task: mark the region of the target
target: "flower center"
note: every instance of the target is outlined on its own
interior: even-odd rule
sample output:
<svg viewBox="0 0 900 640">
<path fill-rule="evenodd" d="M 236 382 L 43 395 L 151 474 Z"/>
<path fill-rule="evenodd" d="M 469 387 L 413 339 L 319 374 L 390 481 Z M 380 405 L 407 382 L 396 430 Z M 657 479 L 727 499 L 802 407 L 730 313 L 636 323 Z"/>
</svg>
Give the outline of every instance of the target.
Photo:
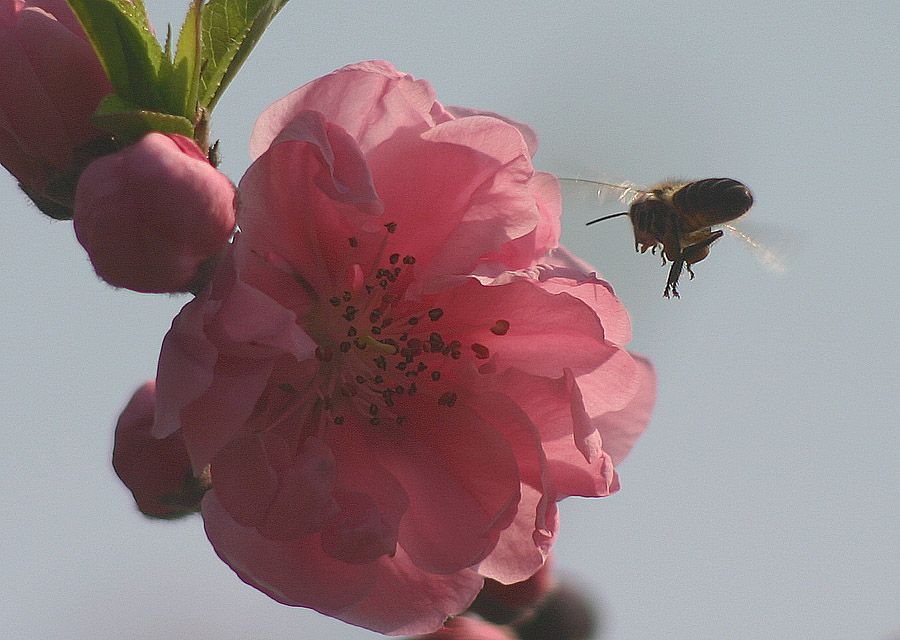
<svg viewBox="0 0 900 640">
<path fill-rule="evenodd" d="M 316 355 L 318 369 L 306 393 L 299 393 L 295 385 L 283 383 L 275 373 L 274 388 L 288 397 L 277 403 L 285 414 L 304 414 L 306 427 L 320 435 L 344 423 L 349 413 L 361 416 L 373 427 L 402 423 L 407 419 L 397 407 L 398 397 L 419 395 L 424 402 L 433 402 L 436 407 L 452 407 L 457 401 L 455 385 L 443 375 L 452 363 L 466 357 L 487 361 L 492 357 L 489 348 L 475 340 L 479 334 L 501 336 L 508 332 L 509 322 L 500 318 L 491 325 L 459 327 L 446 325 L 444 309 L 405 299 L 402 294 L 412 279 L 416 258 L 398 253 L 383 256 L 384 243 L 367 276 L 353 258 L 360 243 L 350 236 L 346 270 L 352 284 L 320 301 L 301 321 L 304 329 L 317 344 Z M 390 235 L 396 230 L 396 224 L 384 225 Z"/>
</svg>

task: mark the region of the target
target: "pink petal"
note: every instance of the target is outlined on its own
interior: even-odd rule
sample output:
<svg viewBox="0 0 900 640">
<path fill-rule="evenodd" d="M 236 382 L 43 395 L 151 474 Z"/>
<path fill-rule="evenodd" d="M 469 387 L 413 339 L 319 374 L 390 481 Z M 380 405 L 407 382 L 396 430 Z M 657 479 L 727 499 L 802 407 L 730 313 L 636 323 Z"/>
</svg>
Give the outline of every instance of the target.
<svg viewBox="0 0 900 640">
<path fill-rule="evenodd" d="M 319 111 L 328 120 L 346 130 L 358 143 L 363 153 L 367 153 L 399 130 L 422 131 L 430 128 L 440 121 L 452 118 L 443 109 L 435 108 L 434 91 L 429 83 L 399 72 L 386 62 L 374 61 L 348 66 L 309 83 L 289 94 L 266 109 L 257 120 L 251 139 L 251 156 L 255 159 L 263 153 L 286 125 L 303 111 Z"/>
<path fill-rule="evenodd" d="M 450 615 L 456 615 L 467 609 L 483 585 L 483 578 L 470 569 L 447 575 L 437 575 L 425 572 L 413 563 L 402 548 L 398 548 L 396 556 L 390 559 L 384 558 L 379 562 L 376 583 L 365 599 L 335 615 L 339 619 L 388 635 L 403 635 L 427 633 L 437 630 Z"/>
<path fill-rule="evenodd" d="M 540 218 L 536 228 L 524 236 L 512 240 L 502 245 L 497 252 L 483 255 L 480 259 L 481 263 L 499 262 L 507 269 L 523 269 L 535 266 L 537 260 L 552 250 L 558 247 L 561 231 L 560 217 L 562 213 L 562 202 L 559 182 L 554 175 L 546 172 L 536 172 L 529 182 L 530 190 L 537 206 Z"/>
<path fill-rule="evenodd" d="M 411 400 L 408 394 L 395 398 L 397 414 L 406 417 L 402 424 L 369 430 L 368 442 L 373 455 L 401 484 L 409 496 L 409 507 L 400 525 L 399 543 L 417 566 L 431 573 L 449 574 L 470 566 L 484 558 L 495 545 L 500 532 L 511 522 L 520 497 L 518 464 L 509 442 L 495 427 L 484 420 L 461 399 L 451 406 L 441 406 L 433 391 L 421 391 Z"/>
<path fill-rule="evenodd" d="M 483 344 L 494 357 L 500 371 L 509 366 L 537 376 L 560 377 L 566 367 L 580 370 L 594 370 L 616 356 L 619 350 L 604 341 L 603 326 L 592 309 L 572 296 L 549 293 L 533 281 L 521 279 L 499 286 L 484 286 L 471 278 L 459 286 L 426 299 L 429 305 L 443 309 L 443 316 L 434 328 L 444 333 L 458 333 L 470 343 Z M 509 323 L 509 330 L 501 336 L 490 331 L 500 319 Z"/>
<path fill-rule="evenodd" d="M 323 549 L 329 556 L 353 564 L 361 564 L 375 561 L 382 556 L 395 554 L 397 539 L 397 529 L 383 519 L 377 505 L 372 497 L 366 493 L 339 489 L 336 495 L 339 513 L 332 517 L 322 534 Z"/>
<path fill-rule="evenodd" d="M 329 448 L 315 437 L 309 437 L 303 443 L 301 451 L 295 455 L 292 446 L 276 435 L 249 434 L 232 441 L 214 458 L 211 469 L 214 484 L 219 501 L 234 519 L 243 526 L 252 527 L 269 540 L 289 540 L 302 537 L 322 530 L 326 521 L 339 511 L 333 497 L 335 478 L 335 462 Z"/>
<path fill-rule="evenodd" d="M 283 265 L 296 278 L 301 278 L 307 289 L 322 293 L 344 289 L 350 238 L 356 238 L 361 247 L 353 261 L 368 263 L 377 247 L 377 241 L 366 240 L 371 233 L 362 229 L 367 224 L 374 229 L 367 219 L 372 212 L 380 211 L 381 205 L 373 191 L 371 178 L 355 143 L 342 130 L 322 121 L 320 114 L 304 112 L 265 154 L 260 156 L 241 180 L 239 188 L 240 203 L 239 220 L 243 232 L 236 242 L 247 245 L 256 258 Z"/>
<path fill-rule="evenodd" d="M 543 492 L 528 485 L 523 485 L 521 499 L 518 506 L 515 520 L 502 533 L 494 549 L 477 567 L 478 574 L 505 584 L 520 582 L 531 576 L 541 567 L 548 557 L 558 530 L 559 521 L 556 503 Z"/>
<path fill-rule="evenodd" d="M 341 492 L 337 499 L 342 510 L 329 524 L 323 535 L 323 545 L 326 552 L 333 557 L 352 563 L 373 561 L 385 554 L 393 555 L 396 551 L 397 538 L 401 519 L 409 507 L 409 497 L 401 484 L 373 458 L 365 440 L 365 435 L 348 426 L 335 433 L 331 444 L 337 460 L 338 482 Z"/>
<path fill-rule="evenodd" d="M 244 581 L 284 604 L 313 608 L 325 614 L 339 617 L 340 612 L 365 598 L 375 586 L 379 567 L 375 563 L 353 565 L 331 558 L 322 550 L 320 534 L 314 534 L 291 540 L 275 541 L 260 535 L 254 528 L 240 526 L 223 506 L 214 489 L 204 496 L 202 511 L 206 533 L 217 553 Z"/>
<path fill-rule="evenodd" d="M 560 274 L 558 270 L 553 271 L 543 271 L 541 279 L 541 287 L 550 293 L 563 293 L 579 299 L 593 309 L 598 318 L 602 319 L 605 340 L 612 345 L 623 346 L 631 340 L 631 326 L 628 314 L 620 300 L 613 294 L 608 284 L 593 274 L 575 280 L 572 273 Z"/>
<path fill-rule="evenodd" d="M 582 369 L 576 372 L 576 383 L 580 392 L 586 414 L 592 418 L 609 411 L 617 411 L 623 409 L 634 397 L 638 390 L 639 378 L 639 369 L 631 355 L 624 349 L 615 349 L 610 357 L 599 366 L 589 371 Z"/>
<path fill-rule="evenodd" d="M 619 489 L 618 477 L 609 455 L 604 450 L 589 463 L 584 455 L 573 446 L 571 436 L 565 436 L 551 441 L 545 441 L 543 445 L 547 460 L 547 466 L 559 499 L 568 496 L 600 497 L 609 495 Z"/>
<path fill-rule="evenodd" d="M 592 420 L 602 438 L 603 448 L 610 456 L 614 464 L 618 465 L 627 455 L 648 424 L 656 398 L 656 378 L 652 364 L 647 358 L 635 354 L 631 354 L 637 366 L 638 374 L 637 391 L 631 401 L 620 410 L 604 413 Z"/>
<path fill-rule="evenodd" d="M 419 288 L 443 287 L 446 276 L 469 273 L 480 256 L 496 250 L 506 242 L 525 235 L 534 229 L 541 218 L 527 184 L 533 172 L 523 140 L 515 129 L 493 118 L 473 117 L 443 123 L 418 137 L 401 132 L 370 153 L 367 158 L 389 221 L 397 223 L 397 233 L 392 236 L 387 251 L 415 256 Z"/>
<path fill-rule="evenodd" d="M 459 398 L 477 411 L 479 415 L 502 433 L 515 453 L 521 485 L 515 518 L 502 532 L 494 549 L 477 567 L 480 574 L 506 583 L 517 582 L 527 578 L 543 565 L 555 537 L 557 523 L 555 502 L 556 496 L 546 465 L 540 434 L 527 412 L 514 399 L 502 392 L 489 391 L 482 393 L 476 388 L 474 393 L 463 393 Z"/>
<path fill-rule="evenodd" d="M 496 118 L 515 127 L 520 133 L 527 144 L 529 155 L 533 158 L 538 149 L 538 137 L 534 129 L 526 124 L 502 115 L 495 112 L 457 106 L 446 106 L 445 109 L 457 119 L 474 116 L 486 116 Z"/>
<path fill-rule="evenodd" d="M 256 290 L 238 281 L 225 288 L 229 295 L 223 300 L 210 298 L 211 292 L 226 295 L 215 288 L 183 307 L 163 342 L 158 369 L 158 387 L 155 435 L 161 437 L 182 428 L 196 471 L 203 469 L 217 452 L 237 434 L 251 414 L 269 379 L 278 356 L 289 354 L 296 360 L 314 359 L 315 343 L 297 326 L 295 315 Z M 221 278 L 227 278 L 227 264 L 222 266 Z"/>
</svg>

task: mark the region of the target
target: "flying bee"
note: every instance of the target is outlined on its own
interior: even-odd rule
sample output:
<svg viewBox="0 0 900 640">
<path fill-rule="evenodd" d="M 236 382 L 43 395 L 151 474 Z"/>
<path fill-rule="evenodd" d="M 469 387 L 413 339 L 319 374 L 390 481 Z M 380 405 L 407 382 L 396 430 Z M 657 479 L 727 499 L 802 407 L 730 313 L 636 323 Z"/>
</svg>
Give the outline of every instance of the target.
<svg viewBox="0 0 900 640">
<path fill-rule="evenodd" d="M 691 182 L 665 181 L 648 190 L 637 189 L 627 184 L 619 185 L 575 178 L 564 178 L 560 180 L 591 184 L 600 189 L 608 188 L 621 190 L 620 200 L 630 206 L 628 211 L 613 214 L 590 221 L 588 225 L 627 214 L 633 226 L 636 250 L 644 253 L 649 249 L 654 255 L 659 247 L 665 265 L 667 259 L 671 264 L 664 292 L 665 297 L 679 297 L 677 286 L 682 271 L 686 269 L 690 277 L 694 277 L 691 266 L 708 257 L 711 244 L 723 235 L 723 230 L 711 228 L 728 223 L 744 215 L 752 207 L 753 199 L 748 187 L 737 181 L 727 178 L 711 178 Z"/>
</svg>

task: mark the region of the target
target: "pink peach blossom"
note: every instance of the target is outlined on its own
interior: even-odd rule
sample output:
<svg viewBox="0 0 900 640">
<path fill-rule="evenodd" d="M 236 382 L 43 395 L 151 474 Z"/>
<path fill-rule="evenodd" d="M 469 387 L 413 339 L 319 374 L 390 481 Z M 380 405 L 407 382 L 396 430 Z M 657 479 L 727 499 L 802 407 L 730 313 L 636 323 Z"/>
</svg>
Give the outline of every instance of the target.
<svg viewBox="0 0 900 640">
<path fill-rule="evenodd" d="M 285 604 L 308 607 L 357 625 L 388 634 L 429 633 L 469 606 L 487 577 L 506 583 L 524 581 L 543 565 L 557 532 L 556 500 L 568 495 L 604 496 L 619 488 L 610 450 L 621 460 L 647 422 L 654 392 L 650 365 L 623 350 L 629 336 L 629 316 L 608 285 L 558 246 L 561 200 L 556 179 L 533 169 L 528 141 L 518 126 L 487 113 L 462 113 L 458 118 L 436 101 L 431 86 L 378 61 L 348 66 L 304 86 L 268 108 L 259 119 L 250 145 L 255 161 L 239 185 L 240 231 L 210 287 L 181 311 L 164 341 L 159 364 L 155 435 L 182 433 L 196 472 L 209 468 L 213 485 L 201 506 L 207 534 L 219 556 L 245 581 Z"/>
<path fill-rule="evenodd" d="M 146 134 L 136 145 L 95 160 L 82 174 L 77 188 L 74 227 L 77 238 L 87 251 L 97 274 L 109 284 L 142 292 L 169 292 L 199 290 L 209 272 L 207 266 L 225 246 L 235 227 L 234 189 L 227 177 L 212 166 L 195 142 L 181 135 L 154 133 Z"/>
<path fill-rule="evenodd" d="M 108 78 L 74 14 L 64 0 L 0 0 L 0 140 L 0 162 L 15 176 L 30 195 L 55 197 L 61 194 L 48 192 L 74 190 L 73 164 L 78 150 L 104 134 L 90 124 L 90 118 L 103 97 L 113 91 Z"/>
<path fill-rule="evenodd" d="M 140 510 L 146 515 L 159 518 L 173 518 L 198 511 L 203 493 L 202 483 L 194 477 L 182 435 L 178 431 L 162 439 L 151 436 L 153 422 L 156 391 L 155 381 L 148 381 L 137 390 L 120 416 L 116 429 L 113 456 L 113 465 L 118 476 L 131 491 Z"/>
</svg>

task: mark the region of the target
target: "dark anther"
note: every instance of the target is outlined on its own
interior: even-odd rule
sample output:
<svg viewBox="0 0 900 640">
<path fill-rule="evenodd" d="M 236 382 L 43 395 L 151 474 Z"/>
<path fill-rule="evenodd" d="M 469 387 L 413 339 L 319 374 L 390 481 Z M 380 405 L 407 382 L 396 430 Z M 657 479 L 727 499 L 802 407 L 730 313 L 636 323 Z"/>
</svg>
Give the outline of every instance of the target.
<svg viewBox="0 0 900 640">
<path fill-rule="evenodd" d="M 440 405 L 451 407 L 454 405 L 457 399 L 457 394 L 452 391 L 447 391 L 439 398 L 438 403 Z"/>
<path fill-rule="evenodd" d="M 288 383 L 284 383 L 280 385 L 279 384 L 279 388 L 286 393 L 295 393 L 296 389 L 290 384 Z"/>
<path fill-rule="evenodd" d="M 432 371 L 431 375 L 431 379 L 434 381 L 438 381 L 440 379 L 441 375 L 440 371 Z"/>
<path fill-rule="evenodd" d="M 498 336 L 505 335 L 509 329 L 510 323 L 506 320 L 501 319 L 496 321 L 494 325 L 490 328 L 491 332 Z"/>
<path fill-rule="evenodd" d="M 432 321 L 436 321 L 440 319 L 443 315 L 443 310 L 439 308 L 435 308 L 428 311 L 428 316 Z"/>
<path fill-rule="evenodd" d="M 354 237 L 350 237 L 349 239 L 349 243 L 352 248 L 357 248 L 359 244 L 357 239 Z"/>
<path fill-rule="evenodd" d="M 479 343 L 475 343 L 470 346 L 478 359 L 489 359 L 490 355 L 489 349 L 485 346 Z"/>
<path fill-rule="evenodd" d="M 384 225 L 387 230 L 389 233 L 393 233 L 396 231 L 397 227 L 397 223 L 395 222 L 390 222 Z"/>
<path fill-rule="evenodd" d="M 398 253 L 394 253 L 396 254 L 392 254 L 389 258 L 390 264 L 394 265 L 398 263 L 400 258 L 400 254 Z"/>
</svg>

